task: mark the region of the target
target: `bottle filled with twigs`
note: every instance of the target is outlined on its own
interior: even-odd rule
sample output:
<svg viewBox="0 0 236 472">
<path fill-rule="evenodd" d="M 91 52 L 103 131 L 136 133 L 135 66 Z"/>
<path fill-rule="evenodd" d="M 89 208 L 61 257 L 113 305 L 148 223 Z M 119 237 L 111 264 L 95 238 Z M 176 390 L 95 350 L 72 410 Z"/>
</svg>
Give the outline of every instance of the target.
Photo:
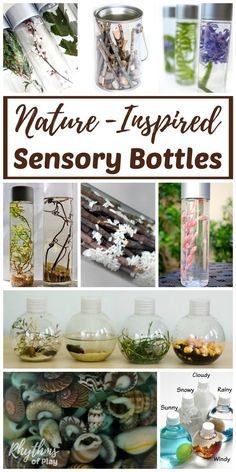
<svg viewBox="0 0 236 472">
<path fill-rule="evenodd" d="M 52 92 L 67 89 L 73 85 L 68 68 L 67 64 L 54 39 L 47 29 L 35 6 L 29 3 L 16 3 L 7 10 L 6 15 L 8 21 L 12 29 L 25 52 L 28 59 L 37 75 L 40 79 L 46 92 Z"/>
<path fill-rule="evenodd" d="M 208 284 L 209 276 L 209 233 L 210 221 L 209 214 L 210 192 L 210 183 L 194 183 L 192 182 L 183 184 L 181 189 L 182 193 L 181 220 L 181 282 L 183 286 L 190 287 L 203 287 Z"/>
<path fill-rule="evenodd" d="M 133 88 L 139 85 L 141 80 L 141 62 L 147 58 L 147 50 L 143 30 L 142 22 L 143 12 L 139 9 L 132 6 L 111 6 L 100 8 L 94 12 L 96 33 L 96 51 L 97 55 L 96 74 L 96 81 L 97 85 L 104 89 L 113 91 L 129 89 Z"/>
<path fill-rule="evenodd" d="M 72 281 L 72 251 L 73 229 L 73 189 L 71 185 L 67 184 L 49 184 L 45 190 L 44 207 L 44 262 L 43 267 L 45 285 L 57 285 L 64 286 L 71 285 Z"/>
</svg>

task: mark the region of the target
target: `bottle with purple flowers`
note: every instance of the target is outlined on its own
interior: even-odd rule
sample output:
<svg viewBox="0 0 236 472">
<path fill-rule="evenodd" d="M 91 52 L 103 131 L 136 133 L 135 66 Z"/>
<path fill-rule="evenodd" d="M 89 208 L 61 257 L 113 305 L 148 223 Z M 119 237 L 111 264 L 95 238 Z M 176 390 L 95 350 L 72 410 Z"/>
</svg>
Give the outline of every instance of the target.
<svg viewBox="0 0 236 472">
<path fill-rule="evenodd" d="M 200 92 L 213 93 L 221 93 L 225 91 L 226 82 L 229 57 L 229 52 L 231 35 L 232 3 L 203 3 L 201 10 L 200 41 L 199 48 L 198 88 Z"/>
<path fill-rule="evenodd" d="M 175 6 L 164 6 L 163 9 L 163 32 L 164 54 L 164 62 L 165 72 L 170 73 L 174 73 L 175 59 Z"/>
<path fill-rule="evenodd" d="M 181 191 L 182 195 L 181 212 L 181 285 L 188 287 L 202 287 L 207 286 L 209 278 L 209 213 L 210 191 L 210 183 L 192 183 L 182 183 Z"/>
</svg>

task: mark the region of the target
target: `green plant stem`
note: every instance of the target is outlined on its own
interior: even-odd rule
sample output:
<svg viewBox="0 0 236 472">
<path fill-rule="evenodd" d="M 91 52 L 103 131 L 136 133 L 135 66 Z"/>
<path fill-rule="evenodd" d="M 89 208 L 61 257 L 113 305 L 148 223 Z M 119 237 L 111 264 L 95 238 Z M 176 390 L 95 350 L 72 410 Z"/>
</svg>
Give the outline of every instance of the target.
<svg viewBox="0 0 236 472">
<path fill-rule="evenodd" d="M 208 62 L 203 78 L 199 81 L 198 85 L 200 89 L 207 93 L 212 93 L 212 91 L 206 87 L 208 81 L 210 77 L 213 66 L 213 62 Z"/>
</svg>

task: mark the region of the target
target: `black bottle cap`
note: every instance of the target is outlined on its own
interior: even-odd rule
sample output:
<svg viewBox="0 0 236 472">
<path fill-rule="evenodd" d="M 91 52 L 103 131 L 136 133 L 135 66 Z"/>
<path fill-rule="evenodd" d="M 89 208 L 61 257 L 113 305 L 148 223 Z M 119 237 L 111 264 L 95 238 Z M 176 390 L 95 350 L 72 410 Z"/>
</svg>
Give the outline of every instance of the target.
<svg viewBox="0 0 236 472">
<path fill-rule="evenodd" d="M 33 204 L 34 199 L 34 195 L 33 188 L 28 186 L 13 186 L 11 190 L 12 201 L 25 201 L 32 202 Z"/>
</svg>

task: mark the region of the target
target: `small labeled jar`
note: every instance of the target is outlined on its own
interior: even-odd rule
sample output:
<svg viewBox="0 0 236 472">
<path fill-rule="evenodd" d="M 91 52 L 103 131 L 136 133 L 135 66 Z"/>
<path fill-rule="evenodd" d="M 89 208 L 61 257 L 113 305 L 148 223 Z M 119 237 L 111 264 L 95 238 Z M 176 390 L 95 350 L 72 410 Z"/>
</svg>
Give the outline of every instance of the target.
<svg viewBox="0 0 236 472">
<path fill-rule="evenodd" d="M 72 86 L 72 82 L 70 76 L 67 65 L 53 38 L 48 31 L 38 11 L 34 5 L 29 3 L 16 3 L 7 10 L 6 15 L 7 19 L 11 26 L 14 33 L 21 44 L 29 61 L 42 83 L 46 92 L 53 92 L 57 90 L 63 90 Z"/>
<path fill-rule="evenodd" d="M 198 24 L 198 5 L 181 5 L 176 6 L 176 28 L 175 51 L 175 74 L 176 82 L 181 85 L 191 85 L 195 83 L 196 61 L 197 32 Z"/>
<path fill-rule="evenodd" d="M 43 214 L 44 220 L 44 244 L 43 279 L 45 285 L 56 286 L 67 286 L 72 284 L 72 260 L 73 238 L 73 187 L 69 184 L 49 184 L 45 186 L 44 193 L 45 193 Z"/>
<path fill-rule="evenodd" d="M 174 352 L 184 362 L 188 364 L 194 364 L 198 365 L 210 364 L 217 360 L 222 354 L 224 349 L 225 337 L 224 330 L 218 321 L 209 314 L 209 300 L 190 300 L 190 307 L 189 314 L 180 319 L 175 327 L 172 339 Z"/>
<path fill-rule="evenodd" d="M 21 360 L 29 362 L 37 362 L 50 360 L 56 355 L 60 347 L 62 338 L 59 326 L 53 315 L 52 315 L 47 312 L 45 299 L 33 299 L 29 298 L 27 301 L 27 306 L 26 313 L 18 317 L 12 326 L 11 334 L 14 351 L 19 356 Z"/>
<path fill-rule="evenodd" d="M 232 3 L 202 3 L 201 8 L 200 41 L 199 48 L 198 85 L 199 91 L 209 93 L 221 93 L 225 91 L 227 77 L 227 73 L 229 57 L 229 52 L 231 37 L 231 29 L 233 5 Z"/>
<path fill-rule="evenodd" d="M 209 280 L 209 238 L 210 220 L 209 215 L 210 193 L 210 183 L 204 183 L 192 182 L 190 183 L 185 183 L 181 185 L 181 273 L 181 285 L 188 287 L 203 287 L 207 285 Z"/>
<path fill-rule="evenodd" d="M 102 311 L 101 306 L 101 299 L 97 298 L 82 298 L 81 303 L 81 312 L 74 315 L 69 322 L 65 330 L 66 347 L 69 353 L 75 360 L 89 362 L 103 361 L 112 354 L 116 344 L 117 336 L 110 320 Z"/>
<path fill-rule="evenodd" d="M 167 353 L 170 347 L 170 343 L 169 332 L 162 319 L 155 314 L 155 301 L 152 299 L 135 299 L 135 311 L 133 315 L 129 316 L 123 329 L 120 337 L 118 338 L 120 349 L 125 358 L 134 363 L 143 364 L 147 363 L 149 364 L 159 362 Z"/>
<path fill-rule="evenodd" d="M 10 279 L 12 287 L 28 287 L 33 285 L 34 277 L 34 262 L 33 258 L 34 252 L 34 210 L 33 203 L 34 199 L 33 188 L 26 186 L 14 186 L 11 190 L 10 217 Z"/>
<path fill-rule="evenodd" d="M 140 84 L 141 78 L 141 62 L 147 58 L 147 50 L 143 32 L 142 20 L 143 16 L 143 12 L 138 8 L 131 6 L 119 6 L 113 5 L 100 8 L 94 12 L 95 21 L 96 47 L 96 82 L 98 86 L 106 90 L 114 91 L 135 88 Z"/>
<path fill-rule="evenodd" d="M 196 454 L 202 458 L 207 460 L 211 459 L 218 454 L 220 450 L 222 445 L 223 435 L 215 431 L 214 423 L 209 422 L 205 422 L 202 426 L 201 430 L 194 435 L 193 440 L 193 450 Z"/>
<path fill-rule="evenodd" d="M 165 72 L 170 73 L 174 73 L 175 67 L 175 38 L 176 22 L 175 18 L 176 10 L 174 6 L 167 6 L 163 8 L 163 34 L 164 56 L 164 62 Z"/>
</svg>

